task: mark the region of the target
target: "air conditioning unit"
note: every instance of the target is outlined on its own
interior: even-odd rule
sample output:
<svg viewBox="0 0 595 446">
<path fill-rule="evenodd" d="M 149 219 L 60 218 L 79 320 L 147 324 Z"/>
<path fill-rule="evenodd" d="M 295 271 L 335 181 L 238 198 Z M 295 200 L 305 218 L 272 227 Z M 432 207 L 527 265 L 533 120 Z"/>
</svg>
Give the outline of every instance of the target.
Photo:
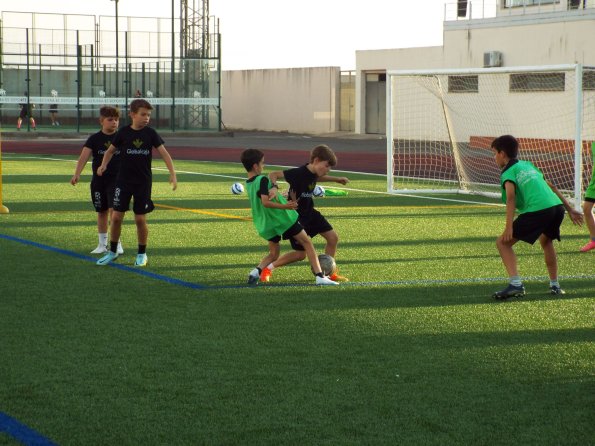
<svg viewBox="0 0 595 446">
<path fill-rule="evenodd" d="M 498 67 L 502 66 L 502 53 L 499 51 L 490 51 L 484 53 L 484 61 L 483 66 L 486 67 Z"/>
</svg>

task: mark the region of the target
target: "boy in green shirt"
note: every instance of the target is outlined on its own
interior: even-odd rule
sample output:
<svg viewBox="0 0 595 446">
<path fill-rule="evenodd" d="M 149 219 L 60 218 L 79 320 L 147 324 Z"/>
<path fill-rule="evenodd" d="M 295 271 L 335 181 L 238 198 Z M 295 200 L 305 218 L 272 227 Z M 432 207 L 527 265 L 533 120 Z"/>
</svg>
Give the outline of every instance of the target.
<svg viewBox="0 0 595 446">
<path fill-rule="evenodd" d="M 593 214 L 593 210 L 595 203 L 595 141 L 592 145 L 593 165 L 592 170 L 592 178 L 585 192 L 585 196 L 583 204 L 583 209 L 585 221 L 590 234 L 590 241 L 582 247 L 580 249 L 581 252 L 586 252 L 595 249 L 595 219 Z"/>
<path fill-rule="evenodd" d="M 506 206 L 506 224 L 503 232 L 495 242 L 508 274 L 510 282 L 506 288 L 493 294 L 493 298 L 501 300 L 525 295 L 525 289 L 518 273 L 516 256 L 512 247 L 520 240 L 533 244 L 538 238 L 544 253 L 546 265 L 550 279 L 550 292 L 555 295 L 564 294 L 558 282 L 558 270 L 556 254 L 553 243 L 554 239 L 560 240 L 560 227 L 564 217 L 564 208 L 568 212 L 573 222 L 578 225 L 582 224 L 582 214 L 572 208 L 564 196 L 549 181 L 545 180 L 542 173 L 530 162 L 517 159 L 519 143 L 512 135 L 504 135 L 495 139 L 491 145 L 495 152 L 495 161 L 502 170 L 500 181 L 502 189 L 502 199 Z M 519 216 L 514 220 L 515 209 L 519 210 Z"/>
<path fill-rule="evenodd" d="M 323 275 L 316 252 L 311 240 L 307 235 L 298 221 L 298 215 L 296 211 L 297 203 L 292 200 L 288 201 L 279 194 L 271 200 L 269 193 L 270 189 L 277 188 L 277 184 L 272 184 L 267 176 L 262 174 L 264 167 L 264 153 L 257 149 L 248 149 L 241 153 L 241 161 L 247 172 L 248 178 L 246 182 L 248 195 L 252 212 L 253 223 L 259 235 L 267 240 L 269 245 L 269 254 L 263 258 L 256 268 L 251 271 L 248 278 L 248 284 L 254 285 L 258 283 L 262 269 L 277 259 L 280 253 L 280 239 L 294 238 L 305 250 L 315 276 L 315 285 L 338 285 L 338 283 Z"/>
</svg>

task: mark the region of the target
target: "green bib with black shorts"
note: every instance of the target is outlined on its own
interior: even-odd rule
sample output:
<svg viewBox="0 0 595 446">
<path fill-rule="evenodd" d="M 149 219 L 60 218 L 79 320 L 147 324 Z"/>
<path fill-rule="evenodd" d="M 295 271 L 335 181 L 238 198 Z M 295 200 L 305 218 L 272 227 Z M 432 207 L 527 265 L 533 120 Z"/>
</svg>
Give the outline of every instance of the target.
<svg viewBox="0 0 595 446">
<path fill-rule="evenodd" d="M 295 210 L 287 209 L 283 209 L 267 208 L 263 206 L 261 198 L 261 181 L 264 177 L 268 182 L 267 190 L 271 190 L 272 184 L 268 178 L 264 175 L 260 175 L 246 182 L 246 187 L 251 206 L 253 223 L 259 235 L 265 239 L 269 240 L 277 236 L 282 236 L 289 228 L 295 224 L 298 219 L 298 215 Z M 279 203 L 286 204 L 287 200 L 279 193 L 274 200 Z"/>
</svg>

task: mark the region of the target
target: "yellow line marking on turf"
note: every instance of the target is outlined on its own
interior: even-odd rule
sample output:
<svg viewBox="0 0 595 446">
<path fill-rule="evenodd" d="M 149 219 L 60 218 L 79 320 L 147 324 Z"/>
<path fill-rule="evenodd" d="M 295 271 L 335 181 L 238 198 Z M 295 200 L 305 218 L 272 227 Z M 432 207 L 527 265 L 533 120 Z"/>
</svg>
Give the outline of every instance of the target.
<svg viewBox="0 0 595 446">
<path fill-rule="evenodd" d="M 242 217 L 229 214 L 225 214 L 214 212 L 195 209 L 185 208 L 160 204 L 154 204 L 156 208 L 161 208 L 180 211 L 183 211 L 200 214 L 214 216 L 231 219 L 235 219 L 247 221 L 251 221 L 252 219 L 248 217 Z"/>
</svg>

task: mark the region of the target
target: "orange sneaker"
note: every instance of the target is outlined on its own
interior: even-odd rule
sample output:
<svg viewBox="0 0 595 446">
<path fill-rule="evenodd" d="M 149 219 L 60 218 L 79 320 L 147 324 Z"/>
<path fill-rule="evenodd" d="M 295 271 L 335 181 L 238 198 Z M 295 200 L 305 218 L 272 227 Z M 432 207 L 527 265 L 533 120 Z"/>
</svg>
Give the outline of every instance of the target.
<svg viewBox="0 0 595 446">
<path fill-rule="evenodd" d="M 587 244 L 580 248 L 580 251 L 583 252 L 587 252 L 591 250 L 595 249 L 595 241 L 592 240 L 587 243 Z"/>
<path fill-rule="evenodd" d="M 260 277 L 260 281 L 263 282 L 269 282 L 272 275 L 272 271 L 269 269 L 265 267 L 262 271 Z"/>
<path fill-rule="evenodd" d="M 332 281 L 339 282 L 348 282 L 349 280 L 349 279 L 345 277 L 338 274 L 338 272 L 334 272 L 334 273 L 329 276 L 329 277 Z"/>
</svg>

